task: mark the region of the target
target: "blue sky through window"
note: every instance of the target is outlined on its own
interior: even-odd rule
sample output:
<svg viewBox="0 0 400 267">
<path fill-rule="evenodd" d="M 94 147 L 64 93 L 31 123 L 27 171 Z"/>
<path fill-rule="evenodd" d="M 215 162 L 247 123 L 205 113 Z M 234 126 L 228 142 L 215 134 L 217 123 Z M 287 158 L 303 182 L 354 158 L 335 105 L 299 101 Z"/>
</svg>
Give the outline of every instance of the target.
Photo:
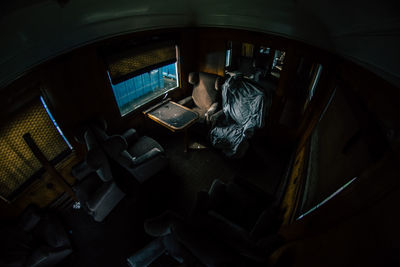
<svg viewBox="0 0 400 267">
<path fill-rule="evenodd" d="M 50 111 L 42 96 L 40 96 L 40 99 L 44 107 L 50 118 L 57 130 L 60 134 L 66 143 L 68 147 L 72 150 L 73 148 L 72 146 L 67 139 L 58 125 Z"/>
</svg>

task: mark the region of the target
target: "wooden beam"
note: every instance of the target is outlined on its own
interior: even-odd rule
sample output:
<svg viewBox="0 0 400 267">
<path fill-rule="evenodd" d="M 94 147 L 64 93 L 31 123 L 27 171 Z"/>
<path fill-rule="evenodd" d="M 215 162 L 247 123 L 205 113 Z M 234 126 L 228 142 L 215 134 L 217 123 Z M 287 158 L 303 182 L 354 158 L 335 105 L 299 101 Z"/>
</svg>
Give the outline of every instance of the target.
<svg viewBox="0 0 400 267">
<path fill-rule="evenodd" d="M 30 134 L 31 133 L 27 133 L 23 135 L 23 137 L 26 143 L 34 155 L 39 161 L 43 166 L 45 169 L 55 180 L 73 200 L 77 201 L 77 199 L 71 187 L 64 179 L 50 162 L 45 156 L 35 142 Z"/>
</svg>

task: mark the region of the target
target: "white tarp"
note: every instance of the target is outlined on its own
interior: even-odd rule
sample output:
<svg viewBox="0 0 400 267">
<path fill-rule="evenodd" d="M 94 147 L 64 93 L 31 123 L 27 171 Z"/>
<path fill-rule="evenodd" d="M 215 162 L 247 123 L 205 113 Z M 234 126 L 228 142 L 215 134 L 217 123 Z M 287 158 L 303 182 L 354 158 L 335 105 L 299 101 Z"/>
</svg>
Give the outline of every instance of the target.
<svg viewBox="0 0 400 267">
<path fill-rule="evenodd" d="M 222 87 L 222 107 L 224 116 L 217 121 L 216 124 L 210 133 L 210 139 L 212 144 L 217 148 L 222 149 L 227 156 L 235 156 L 239 148 L 243 142 L 252 137 L 255 129 L 263 127 L 266 110 L 269 109 L 271 100 L 270 97 L 266 97 L 263 91 L 254 82 L 237 75 L 229 78 Z"/>
</svg>

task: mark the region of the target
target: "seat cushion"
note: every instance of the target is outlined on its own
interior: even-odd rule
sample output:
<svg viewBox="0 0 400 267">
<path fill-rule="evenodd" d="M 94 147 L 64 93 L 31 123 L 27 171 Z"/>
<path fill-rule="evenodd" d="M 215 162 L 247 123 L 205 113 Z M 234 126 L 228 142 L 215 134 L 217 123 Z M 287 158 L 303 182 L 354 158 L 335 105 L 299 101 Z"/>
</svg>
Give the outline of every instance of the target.
<svg viewBox="0 0 400 267">
<path fill-rule="evenodd" d="M 143 136 L 139 138 L 137 142 L 130 147 L 128 149 L 129 155 L 130 153 L 132 157 L 138 157 L 146 153 L 152 149 L 154 148 L 158 148 L 161 152 L 164 152 L 164 150 L 160 144 L 158 142 L 151 138 L 146 136 Z"/>
</svg>

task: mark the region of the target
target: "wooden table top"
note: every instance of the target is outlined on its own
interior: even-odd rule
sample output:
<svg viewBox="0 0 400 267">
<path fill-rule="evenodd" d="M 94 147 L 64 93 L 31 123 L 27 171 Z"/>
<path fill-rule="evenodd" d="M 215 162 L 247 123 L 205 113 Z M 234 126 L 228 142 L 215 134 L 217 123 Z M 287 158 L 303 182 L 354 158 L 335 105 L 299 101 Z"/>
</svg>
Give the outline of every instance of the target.
<svg viewBox="0 0 400 267">
<path fill-rule="evenodd" d="M 191 125 L 198 120 L 198 114 L 190 109 L 186 107 L 172 101 L 169 101 L 161 105 L 156 105 L 154 109 L 145 110 L 144 114 L 153 120 L 174 132 L 177 131 L 181 131 L 185 129 Z"/>
</svg>

